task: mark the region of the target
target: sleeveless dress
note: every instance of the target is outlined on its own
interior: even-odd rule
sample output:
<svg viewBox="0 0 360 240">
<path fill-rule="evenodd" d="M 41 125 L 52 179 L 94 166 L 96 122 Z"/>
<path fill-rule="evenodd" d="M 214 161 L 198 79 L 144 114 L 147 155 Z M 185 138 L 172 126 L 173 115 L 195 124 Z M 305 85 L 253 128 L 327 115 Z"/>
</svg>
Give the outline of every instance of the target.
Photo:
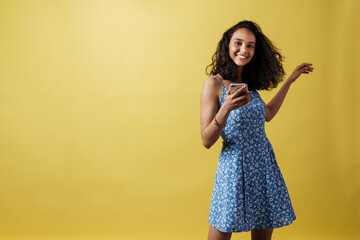
<svg viewBox="0 0 360 240">
<path fill-rule="evenodd" d="M 231 111 L 222 133 L 223 144 L 218 163 L 217 169 L 215 175 L 215 182 L 211 198 L 209 221 L 210 225 L 222 232 L 242 232 L 256 229 L 273 228 L 277 228 L 291 224 L 296 218 L 284 180 L 276 161 L 273 149 L 265 133 L 265 126 L 266 107 L 257 91 L 250 91 L 251 100 L 248 105 L 239 108 Z M 228 89 L 224 87 L 220 80 L 216 78 L 223 87 L 220 106 L 224 103 L 226 94 Z"/>
</svg>

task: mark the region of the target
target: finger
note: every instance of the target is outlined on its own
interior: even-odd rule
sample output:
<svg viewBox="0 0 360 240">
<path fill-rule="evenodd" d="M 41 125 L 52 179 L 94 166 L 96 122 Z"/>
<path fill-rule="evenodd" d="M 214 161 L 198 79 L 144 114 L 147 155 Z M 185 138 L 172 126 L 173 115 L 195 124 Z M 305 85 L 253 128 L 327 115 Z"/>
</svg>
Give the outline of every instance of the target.
<svg viewBox="0 0 360 240">
<path fill-rule="evenodd" d="M 304 65 L 306 66 L 303 66 L 299 69 L 298 70 L 299 72 L 304 73 L 306 71 L 311 71 L 311 67 Z"/>
<path fill-rule="evenodd" d="M 236 90 L 234 94 L 238 92 L 242 92 L 246 87 L 245 85 L 241 87 Z"/>
<path fill-rule="evenodd" d="M 243 87 L 239 88 L 233 93 L 234 97 L 238 97 L 241 93 L 243 93 L 246 88 L 246 86 L 241 86 Z"/>
<path fill-rule="evenodd" d="M 299 70 L 305 67 L 309 67 L 313 65 L 310 63 L 303 63 L 299 65 L 295 68 L 298 70 Z"/>
<path fill-rule="evenodd" d="M 308 66 L 312 66 L 314 64 L 310 63 L 304 63 L 300 64 L 303 65 L 306 66 L 304 65 Z"/>
<path fill-rule="evenodd" d="M 245 99 L 239 103 L 238 104 L 237 106 L 240 107 L 247 105 L 249 102 L 247 99 Z"/>
<path fill-rule="evenodd" d="M 225 96 L 223 97 L 225 98 L 230 95 L 232 94 L 230 94 L 230 90 L 229 88 Z"/>
<path fill-rule="evenodd" d="M 248 101 L 248 96 L 247 98 L 244 94 L 244 96 L 239 96 L 241 97 L 236 98 L 236 100 L 234 100 L 234 103 L 237 104 L 242 104 L 240 103 Z"/>
<path fill-rule="evenodd" d="M 305 63 L 301 65 L 300 64 L 301 68 L 308 68 L 312 66 L 310 65 Z"/>
<path fill-rule="evenodd" d="M 304 71 L 311 72 L 313 71 L 313 68 L 311 67 L 306 67 L 304 70 Z"/>
</svg>

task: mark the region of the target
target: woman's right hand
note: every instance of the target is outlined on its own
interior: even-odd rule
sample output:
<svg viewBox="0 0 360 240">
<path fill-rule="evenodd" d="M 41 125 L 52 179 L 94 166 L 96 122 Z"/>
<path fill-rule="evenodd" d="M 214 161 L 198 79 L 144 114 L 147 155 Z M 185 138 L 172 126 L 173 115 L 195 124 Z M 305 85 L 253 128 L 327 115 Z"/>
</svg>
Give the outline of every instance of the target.
<svg viewBox="0 0 360 240">
<path fill-rule="evenodd" d="M 242 95 L 245 88 L 240 88 L 232 94 L 228 91 L 225 98 L 224 104 L 219 108 L 219 101 L 220 95 L 222 91 L 222 87 L 219 82 L 212 77 L 210 77 L 205 81 L 201 95 L 200 108 L 201 135 L 203 144 L 206 148 L 210 148 L 218 139 L 221 135 L 223 128 L 222 126 L 226 125 L 228 117 L 231 111 L 247 104 L 250 100 L 250 94 L 249 92 L 244 95 Z"/>
<path fill-rule="evenodd" d="M 228 112 L 232 112 L 231 111 L 239 108 L 246 105 L 250 102 L 250 91 L 244 94 L 243 91 L 244 91 L 246 87 L 244 86 L 235 91 L 232 95 L 230 92 L 230 90 L 229 89 L 225 97 L 225 101 L 223 105 L 224 109 L 225 107 Z"/>
</svg>

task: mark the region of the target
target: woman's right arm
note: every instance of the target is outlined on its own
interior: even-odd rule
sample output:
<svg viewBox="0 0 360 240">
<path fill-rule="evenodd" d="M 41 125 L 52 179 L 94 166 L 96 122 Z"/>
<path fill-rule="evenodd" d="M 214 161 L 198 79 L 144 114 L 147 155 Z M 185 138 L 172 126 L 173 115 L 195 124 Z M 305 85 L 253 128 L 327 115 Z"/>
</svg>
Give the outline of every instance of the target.
<svg viewBox="0 0 360 240">
<path fill-rule="evenodd" d="M 225 103 L 219 108 L 219 98 L 218 94 L 220 85 L 214 78 L 209 78 L 205 81 L 201 95 L 200 112 L 201 130 L 202 142 L 204 146 L 208 149 L 217 141 L 221 134 L 224 126 L 226 125 L 227 119 L 231 111 L 242 106 L 247 104 L 250 100 L 250 92 L 242 96 L 239 96 L 241 92 L 245 88 L 240 88 L 233 94 L 227 93 Z M 221 126 L 217 126 L 218 122 Z"/>
</svg>

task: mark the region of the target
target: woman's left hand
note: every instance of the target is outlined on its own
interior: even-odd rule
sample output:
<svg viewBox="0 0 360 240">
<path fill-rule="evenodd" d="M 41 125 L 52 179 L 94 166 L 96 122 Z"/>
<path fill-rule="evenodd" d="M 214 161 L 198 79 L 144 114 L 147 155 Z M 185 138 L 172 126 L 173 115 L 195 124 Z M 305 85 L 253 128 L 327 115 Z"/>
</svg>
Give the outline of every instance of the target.
<svg viewBox="0 0 360 240">
<path fill-rule="evenodd" d="M 311 63 L 303 63 L 295 68 L 295 69 L 288 79 L 291 83 L 295 82 L 296 79 L 302 74 L 308 74 L 309 72 L 313 72 L 313 68 Z"/>
</svg>

